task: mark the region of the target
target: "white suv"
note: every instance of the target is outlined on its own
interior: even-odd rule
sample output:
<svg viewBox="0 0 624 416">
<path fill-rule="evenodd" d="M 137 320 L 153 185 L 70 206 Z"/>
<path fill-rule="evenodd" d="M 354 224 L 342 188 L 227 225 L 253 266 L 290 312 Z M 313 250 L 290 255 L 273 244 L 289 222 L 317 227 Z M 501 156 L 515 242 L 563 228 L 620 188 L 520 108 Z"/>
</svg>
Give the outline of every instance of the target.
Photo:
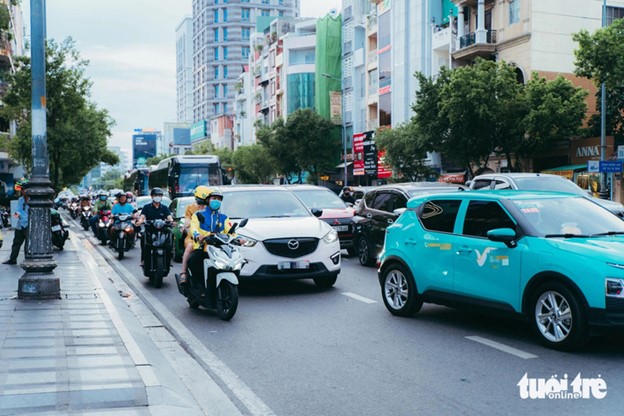
<svg viewBox="0 0 624 416">
<path fill-rule="evenodd" d="M 335 283 L 341 267 L 340 245 L 337 233 L 330 225 L 316 217 L 321 215 L 322 211 L 313 210 L 314 214 L 290 191 L 279 186 L 245 185 L 219 187 L 224 196 L 221 212 L 229 217 L 231 221 L 236 222 L 246 218 L 250 221 L 236 233 L 247 241 L 240 251 L 247 262 L 243 267 L 240 274 L 241 281 L 253 281 L 267 279 L 313 279 L 316 285 L 324 288 L 331 287 Z"/>
<path fill-rule="evenodd" d="M 557 175 L 536 173 L 499 173 L 495 174 L 485 174 L 476 176 L 473 180 L 468 182 L 467 185 L 472 190 L 494 190 L 505 189 L 535 191 L 546 191 L 565 192 L 584 196 L 605 208 L 621 218 L 624 218 L 624 206 L 617 202 L 596 198 L 592 196 L 573 182 L 563 177 Z"/>
</svg>

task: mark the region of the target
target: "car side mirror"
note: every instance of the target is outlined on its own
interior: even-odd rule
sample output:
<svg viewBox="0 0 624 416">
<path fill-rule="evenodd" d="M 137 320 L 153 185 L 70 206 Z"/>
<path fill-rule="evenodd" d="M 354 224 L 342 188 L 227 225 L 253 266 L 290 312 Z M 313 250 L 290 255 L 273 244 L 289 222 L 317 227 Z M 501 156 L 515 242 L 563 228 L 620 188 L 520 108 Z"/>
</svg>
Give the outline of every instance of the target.
<svg viewBox="0 0 624 416">
<path fill-rule="evenodd" d="M 323 210 L 321 209 L 316 208 L 312 208 L 311 212 L 314 216 L 318 218 L 322 216 Z"/>
<path fill-rule="evenodd" d="M 504 243 L 508 247 L 513 249 L 516 245 L 516 233 L 513 229 L 509 228 L 500 228 L 498 229 L 494 229 L 487 232 L 487 236 L 490 241 L 500 242 Z"/>
</svg>

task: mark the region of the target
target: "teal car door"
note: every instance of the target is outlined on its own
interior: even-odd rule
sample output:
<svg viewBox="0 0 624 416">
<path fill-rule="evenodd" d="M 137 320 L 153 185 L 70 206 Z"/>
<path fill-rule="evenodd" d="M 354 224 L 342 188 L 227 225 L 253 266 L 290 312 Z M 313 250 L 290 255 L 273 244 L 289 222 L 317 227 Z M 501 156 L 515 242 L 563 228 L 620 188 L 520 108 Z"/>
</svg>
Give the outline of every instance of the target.
<svg viewBox="0 0 624 416">
<path fill-rule="evenodd" d="M 470 200 L 463 217 L 463 223 L 460 234 L 455 235 L 454 242 L 454 276 L 453 280 L 455 291 L 458 296 L 466 296 L 489 302 L 496 302 L 498 306 L 506 309 L 510 306 L 516 309 L 519 304 L 520 292 L 520 279 L 522 256 L 522 244 L 510 249 L 503 243 L 490 241 L 487 237 L 488 230 L 503 228 L 510 228 L 516 231 L 517 225 L 504 208 L 497 201 L 487 200 Z"/>
</svg>

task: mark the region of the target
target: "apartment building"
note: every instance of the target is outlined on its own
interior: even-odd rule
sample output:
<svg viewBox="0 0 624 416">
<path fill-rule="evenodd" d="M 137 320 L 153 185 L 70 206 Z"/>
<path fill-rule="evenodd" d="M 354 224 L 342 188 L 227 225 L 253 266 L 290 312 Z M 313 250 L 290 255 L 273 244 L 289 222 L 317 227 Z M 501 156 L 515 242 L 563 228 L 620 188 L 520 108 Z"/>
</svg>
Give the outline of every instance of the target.
<svg viewBox="0 0 624 416">
<path fill-rule="evenodd" d="M 176 103 L 177 121 L 183 123 L 192 123 L 193 119 L 193 22 L 192 17 L 184 17 L 176 29 Z"/>
</svg>

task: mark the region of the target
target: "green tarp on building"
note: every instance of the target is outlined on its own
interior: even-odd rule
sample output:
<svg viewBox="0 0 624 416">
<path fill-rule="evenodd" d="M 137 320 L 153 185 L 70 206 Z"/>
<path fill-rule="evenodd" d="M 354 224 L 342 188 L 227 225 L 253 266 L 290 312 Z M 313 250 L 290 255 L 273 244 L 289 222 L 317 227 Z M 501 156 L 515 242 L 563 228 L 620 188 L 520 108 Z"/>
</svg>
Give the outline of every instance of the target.
<svg viewBox="0 0 624 416">
<path fill-rule="evenodd" d="M 316 26 L 316 61 L 315 104 L 316 112 L 323 117 L 330 118 L 330 91 L 341 91 L 341 81 L 342 75 L 341 71 L 342 35 L 342 16 L 338 15 L 334 17 L 328 15 L 318 20 Z M 326 74 L 330 77 L 328 77 L 322 74 Z"/>
</svg>

